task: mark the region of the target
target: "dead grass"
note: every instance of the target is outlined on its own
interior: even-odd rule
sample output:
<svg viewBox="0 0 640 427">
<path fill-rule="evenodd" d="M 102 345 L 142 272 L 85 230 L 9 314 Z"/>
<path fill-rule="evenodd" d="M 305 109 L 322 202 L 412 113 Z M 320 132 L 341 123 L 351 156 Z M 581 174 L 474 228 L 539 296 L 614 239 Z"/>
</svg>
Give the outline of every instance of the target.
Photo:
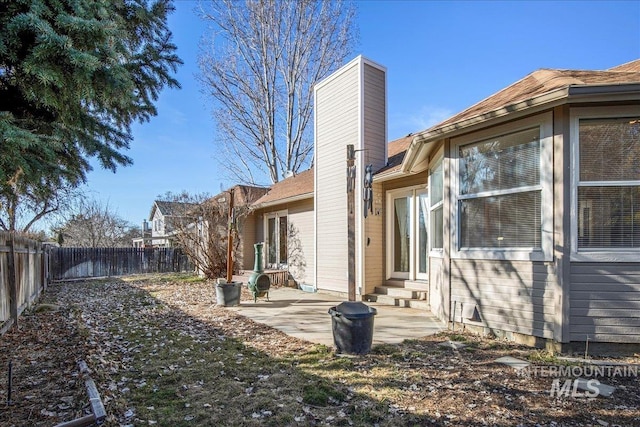
<svg viewBox="0 0 640 427">
<path fill-rule="evenodd" d="M 296 339 L 223 308 L 215 307 L 215 286 L 186 275 L 165 275 L 106 281 L 55 284 L 48 290 L 44 303 L 58 306 L 57 310 L 35 310 L 24 317 L 19 331 L 11 331 L 0 339 L 0 363 L 5 367 L 9 359 L 14 360 L 14 406 L 1 406 L 0 426 L 48 426 L 83 415 L 88 409 L 82 382 L 78 381 L 77 360 L 87 360 L 109 414 L 106 426 L 150 425 L 169 426 L 334 425 L 338 426 L 485 425 L 509 426 L 640 425 L 640 391 L 636 378 L 613 378 L 606 381 L 619 388 L 611 398 L 549 397 L 552 378 L 520 377 L 515 370 L 495 363 L 496 358 L 507 355 L 542 364 L 558 363 L 554 356 L 502 341 L 488 340 L 465 334 L 443 334 L 393 345 L 376 345 L 366 357 L 346 357 L 335 354 L 331 348 Z M 468 347 L 458 350 L 440 347 L 439 343 L 452 339 L 465 343 Z M 244 288 L 243 300 L 253 299 Z"/>
</svg>

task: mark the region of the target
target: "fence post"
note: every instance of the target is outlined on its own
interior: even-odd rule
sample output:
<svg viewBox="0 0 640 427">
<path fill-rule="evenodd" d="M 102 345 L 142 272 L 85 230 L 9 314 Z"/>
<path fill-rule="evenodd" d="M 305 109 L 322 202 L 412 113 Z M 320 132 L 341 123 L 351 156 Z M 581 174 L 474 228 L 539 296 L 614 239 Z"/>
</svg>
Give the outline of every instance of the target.
<svg viewBox="0 0 640 427">
<path fill-rule="evenodd" d="M 11 231 L 9 241 L 8 266 L 8 275 L 10 303 L 10 315 L 13 320 L 13 324 L 16 328 L 18 325 L 18 308 L 17 281 L 15 265 L 15 233 Z"/>
</svg>

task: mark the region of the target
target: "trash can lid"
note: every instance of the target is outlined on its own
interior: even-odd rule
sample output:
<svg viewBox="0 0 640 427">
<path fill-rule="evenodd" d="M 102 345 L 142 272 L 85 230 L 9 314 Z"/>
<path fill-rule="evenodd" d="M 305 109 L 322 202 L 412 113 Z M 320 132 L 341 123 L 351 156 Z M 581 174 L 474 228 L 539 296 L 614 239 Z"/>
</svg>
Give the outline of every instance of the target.
<svg viewBox="0 0 640 427">
<path fill-rule="evenodd" d="M 335 307 L 335 311 L 343 315 L 348 318 L 358 318 L 371 316 L 377 314 L 377 310 L 361 302 L 349 301 L 341 303 Z"/>
</svg>

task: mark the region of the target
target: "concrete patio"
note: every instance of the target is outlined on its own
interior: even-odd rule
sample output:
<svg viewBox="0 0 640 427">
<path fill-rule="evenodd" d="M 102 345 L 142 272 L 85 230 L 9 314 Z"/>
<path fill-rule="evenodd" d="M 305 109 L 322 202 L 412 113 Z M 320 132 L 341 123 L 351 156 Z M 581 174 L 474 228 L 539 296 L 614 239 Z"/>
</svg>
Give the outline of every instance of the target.
<svg viewBox="0 0 640 427">
<path fill-rule="evenodd" d="M 268 302 L 265 298 L 259 298 L 257 302 L 249 301 L 243 301 L 240 306 L 228 308 L 250 319 L 277 329 L 289 335 L 312 342 L 333 346 L 332 320 L 328 310 L 346 300 L 345 299 L 324 293 L 312 293 L 290 288 L 278 288 L 270 290 Z M 383 305 L 375 303 L 366 304 L 377 309 L 377 314 L 374 319 L 373 345 L 385 343 L 399 343 L 407 339 L 413 339 L 437 333 L 445 329 L 444 325 L 435 318 L 430 312 L 421 310 Z"/>
</svg>

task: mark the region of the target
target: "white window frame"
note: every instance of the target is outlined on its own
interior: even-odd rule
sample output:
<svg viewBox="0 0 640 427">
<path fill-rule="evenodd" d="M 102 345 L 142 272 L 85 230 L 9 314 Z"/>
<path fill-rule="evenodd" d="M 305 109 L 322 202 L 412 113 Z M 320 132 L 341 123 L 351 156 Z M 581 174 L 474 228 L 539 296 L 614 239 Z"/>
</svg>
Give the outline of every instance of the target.
<svg viewBox="0 0 640 427">
<path fill-rule="evenodd" d="M 427 185 L 418 185 L 390 190 L 386 192 L 386 210 L 389 214 L 386 223 L 386 279 L 416 280 L 425 280 L 418 278 L 418 274 L 416 270 L 416 244 L 415 239 L 417 235 L 417 193 L 424 192 L 428 192 Z M 395 216 L 394 199 L 405 196 L 409 198 L 409 204 L 408 208 L 410 215 L 409 233 L 410 237 L 409 260 L 409 271 L 406 273 L 399 273 L 394 270 L 394 246 L 393 242 L 394 230 L 393 214 Z M 431 240 L 431 236 L 429 232 L 427 234 L 427 244 L 430 248 Z M 426 220 L 428 225 L 430 221 L 429 211 Z M 429 251 L 427 251 L 427 264 L 430 255 Z M 427 266 L 427 276 L 429 271 Z"/>
<path fill-rule="evenodd" d="M 580 157 L 579 142 L 579 119 L 601 119 L 640 116 L 640 107 L 622 107 L 587 107 L 570 109 L 571 155 L 571 205 L 570 209 L 571 223 L 571 261 L 586 262 L 637 262 L 640 256 L 640 248 L 578 249 L 578 243 L 578 189 L 580 181 L 579 174 Z M 640 181 L 616 181 L 608 183 L 615 186 L 626 185 L 640 185 Z"/>
<path fill-rule="evenodd" d="M 451 257 L 459 259 L 486 259 L 536 261 L 552 261 L 553 257 L 553 116 L 551 112 L 547 112 L 510 123 L 493 127 L 452 139 L 450 154 L 452 159 L 451 172 L 452 194 L 451 223 L 456 225 L 450 229 L 451 247 Z M 540 130 L 540 184 L 529 189 L 541 189 L 541 248 L 461 248 L 459 232 L 460 228 L 459 199 L 459 147 L 502 135 L 514 133 L 532 128 L 538 126 Z M 483 197 L 503 193 L 501 190 L 483 193 Z"/>
<path fill-rule="evenodd" d="M 445 241 L 444 236 L 445 231 L 444 228 L 444 220 L 445 216 L 444 207 L 445 192 L 444 171 L 444 149 L 443 147 L 439 149 L 434 158 L 435 159 L 429 169 L 428 184 L 430 201 L 429 212 L 429 256 L 443 258 L 443 253 Z M 443 209 L 443 225 L 442 234 L 443 248 L 432 248 L 434 232 L 432 225 L 433 212 L 442 206 Z M 436 168 L 439 163 L 442 168 L 442 175 L 443 173 L 442 182 L 442 200 L 431 206 L 431 197 L 433 193 L 432 182 L 431 175 L 432 177 L 432 171 Z"/>
<path fill-rule="evenodd" d="M 263 224 L 265 245 L 263 252 L 263 265 L 265 269 L 271 268 L 280 269 L 288 269 L 288 260 L 289 256 L 288 249 L 288 241 L 287 244 L 287 263 L 283 264 L 279 263 L 280 256 L 279 252 L 280 242 L 279 243 L 280 235 L 280 224 L 279 219 L 283 216 L 287 218 L 287 228 L 289 224 L 289 219 L 288 210 L 282 210 L 278 211 L 270 212 L 264 215 Z M 268 219 L 274 218 L 277 230 L 276 235 L 276 255 L 277 261 L 275 267 L 271 264 L 269 264 L 269 246 L 273 243 L 269 241 Z M 287 231 L 287 239 L 288 237 L 288 229 Z"/>
</svg>

